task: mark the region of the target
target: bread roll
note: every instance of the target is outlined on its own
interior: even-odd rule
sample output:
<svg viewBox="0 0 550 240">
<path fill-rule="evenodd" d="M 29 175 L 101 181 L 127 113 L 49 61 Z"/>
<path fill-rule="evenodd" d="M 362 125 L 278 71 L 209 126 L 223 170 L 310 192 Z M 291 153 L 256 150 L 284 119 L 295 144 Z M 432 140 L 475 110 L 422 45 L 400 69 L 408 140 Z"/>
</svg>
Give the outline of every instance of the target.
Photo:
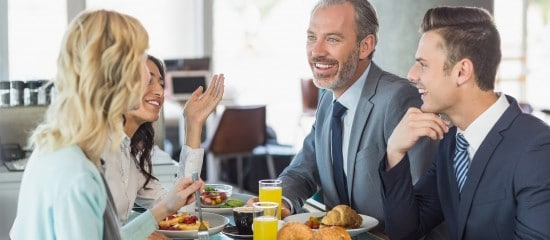
<svg viewBox="0 0 550 240">
<path fill-rule="evenodd" d="M 277 240 L 309 240 L 312 238 L 313 234 L 312 230 L 306 225 L 301 223 L 295 222 L 288 222 L 280 229 L 277 235 Z"/>
<path fill-rule="evenodd" d="M 312 240 L 351 240 L 351 236 L 349 234 L 344 228 L 337 226 L 332 226 L 330 227 L 325 227 L 320 229 L 314 233 L 313 234 Z"/>
<path fill-rule="evenodd" d="M 334 226 L 338 226 L 346 228 L 351 228 L 349 229 L 358 228 L 362 223 L 362 218 L 358 215 L 356 211 L 351 208 L 347 205 L 338 205 L 328 212 L 325 216 L 321 221 L 322 225 Z"/>
</svg>

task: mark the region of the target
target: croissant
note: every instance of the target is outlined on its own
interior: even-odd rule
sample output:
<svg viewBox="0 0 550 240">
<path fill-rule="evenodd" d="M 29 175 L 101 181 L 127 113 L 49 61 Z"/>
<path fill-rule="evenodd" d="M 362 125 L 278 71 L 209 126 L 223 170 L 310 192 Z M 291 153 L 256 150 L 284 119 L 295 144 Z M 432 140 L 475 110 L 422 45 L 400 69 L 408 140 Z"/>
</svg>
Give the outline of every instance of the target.
<svg viewBox="0 0 550 240">
<path fill-rule="evenodd" d="M 358 228 L 362 223 L 362 217 L 358 215 L 356 211 L 351 208 L 347 205 L 337 205 L 325 215 L 321 221 L 321 225 L 336 226 L 340 226 L 346 228 L 351 228 L 349 229 Z"/>
<path fill-rule="evenodd" d="M 288 222 L 280 229 L 277 236 L 277 240 L 309 240 L 312 238 L 313 234 L 312 230 L 307 226 L 307 225 L 296 222 Z"/>
<path fill-rule="evenodd" d="M 344 228 L 337 226 L 330 226 L 332 227 L 327 227 L 319 229 L 319 230 L 314 233 L 313 234 L 312 240 L 351 240 L 351 236 L 349 234 Z"/>
</svg>

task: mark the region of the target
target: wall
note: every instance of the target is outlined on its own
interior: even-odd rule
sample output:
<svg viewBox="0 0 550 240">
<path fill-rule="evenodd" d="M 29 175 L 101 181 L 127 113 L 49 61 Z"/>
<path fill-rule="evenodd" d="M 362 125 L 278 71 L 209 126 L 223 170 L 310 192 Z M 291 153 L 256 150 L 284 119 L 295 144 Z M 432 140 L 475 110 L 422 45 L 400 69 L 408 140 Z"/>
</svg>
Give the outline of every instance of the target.
<svg viewBox="0 0 550 240">
<path fill-rule="evenodd" d="M 493 0 L 423 0 L 407 1 L 404 3 L 396 1 L 378 0 L 370 0 L 376 9 L 378 15 L 380 27 L 379 32 L 379 40 L 374 57 L 374 61 L 381 67 L 387 71 L 391 72 L 400 76 L 405 77 L 410 67 L 413 63 L 418 41 L 421 35 L 418 30 L 422 19 L 426 11 L 430 8 L 440 6 L 476 6 L 485 8 L 492 13 L 494 8 Z"/>
<path fill-rule="evenodd" d="M 28 138 L 37 125 L 42 122 L 44 118 L 44 114 L 47 110 L 47 106 L 22 106 L 20 107 L 10 107 L 0 108 L 0 132 L 0 143 L 18 143 L 23 147 L 27 147 Z M 155 132 L 155 142 L 160 148 L 164 148 L 165 129 L 164 128 L 164 118 L 161 110 L 161 117 L 153 125 Z"/>
<path fill-rule="evenodd" d="M 7 29 L 8 25 L 7 20 L 8 19 L 7 12 L 7 0 L 0 0 L 0 80 L 4 80 L 8 79 L 9 73 L 9 64 L 7 56 L 8 56 L 8 42 Z"/>
<path fill-rule="evenodd" d="M 0 119 L 0 143 L 18 143 L 23 147 L 27 147 L 28 138 L 36 127 L 44 118 L 44 114 L 47 108 L 44 106 L 24 106 L 19 107 L 10 107 L 0 108 L 0 115 L 2 116 Z"/>
</svg>

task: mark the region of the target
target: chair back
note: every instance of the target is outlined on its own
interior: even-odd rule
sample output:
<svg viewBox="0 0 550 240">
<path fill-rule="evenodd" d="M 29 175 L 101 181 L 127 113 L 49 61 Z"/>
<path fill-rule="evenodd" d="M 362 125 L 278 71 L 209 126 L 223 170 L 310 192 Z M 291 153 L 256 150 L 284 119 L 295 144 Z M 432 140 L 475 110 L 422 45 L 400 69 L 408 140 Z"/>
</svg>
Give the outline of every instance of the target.
<svg viewBox="0 0 550 240">
<path fill-rule="evenodd" d="M 251 153 L 255 147 L 259 146 L 264 144 L 266 139 L 266 109 L 265 105 L 256 105 L 252 106 L 227 106 L 222 114 L 211 138 L 210 141 L 207 141 L 205 149 L 215 154 L 230 154 Z"/>
<path fill-rule="evenodd" d="M 303 78 L 305 79 L 301 79 L 301 89 L 302 101 L 303 111 L 304 113 L 311 112 L 315 112 L 318 104 L 319 90 L 315 85 L 312 78 Z"/>
</svg>

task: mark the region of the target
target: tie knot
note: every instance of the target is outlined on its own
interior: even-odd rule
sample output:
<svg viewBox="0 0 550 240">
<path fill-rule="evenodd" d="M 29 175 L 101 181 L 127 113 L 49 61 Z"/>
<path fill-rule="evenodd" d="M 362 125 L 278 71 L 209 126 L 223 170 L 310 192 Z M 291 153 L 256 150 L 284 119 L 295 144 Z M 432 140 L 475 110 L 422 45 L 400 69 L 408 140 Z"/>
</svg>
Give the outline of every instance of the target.
<svg viewBox="0 0 550 240">
<path fill-rule="evenodd" d="M 457 150 L 461 150 L 464 151 L 468 149 L 469 144 L 465 138 L 464 138 L 463 134 L 459 133 L 456 136 L 456 144 Z"/>
<path fill-rule="evenodd" d="M 333 111 L 332 116 L 335 117 L 339 118 L 344 114 L 347 109 L 346 107 L 341 104 L 337 101 L 336 100 L 333 104 Z"/>
</svg>

